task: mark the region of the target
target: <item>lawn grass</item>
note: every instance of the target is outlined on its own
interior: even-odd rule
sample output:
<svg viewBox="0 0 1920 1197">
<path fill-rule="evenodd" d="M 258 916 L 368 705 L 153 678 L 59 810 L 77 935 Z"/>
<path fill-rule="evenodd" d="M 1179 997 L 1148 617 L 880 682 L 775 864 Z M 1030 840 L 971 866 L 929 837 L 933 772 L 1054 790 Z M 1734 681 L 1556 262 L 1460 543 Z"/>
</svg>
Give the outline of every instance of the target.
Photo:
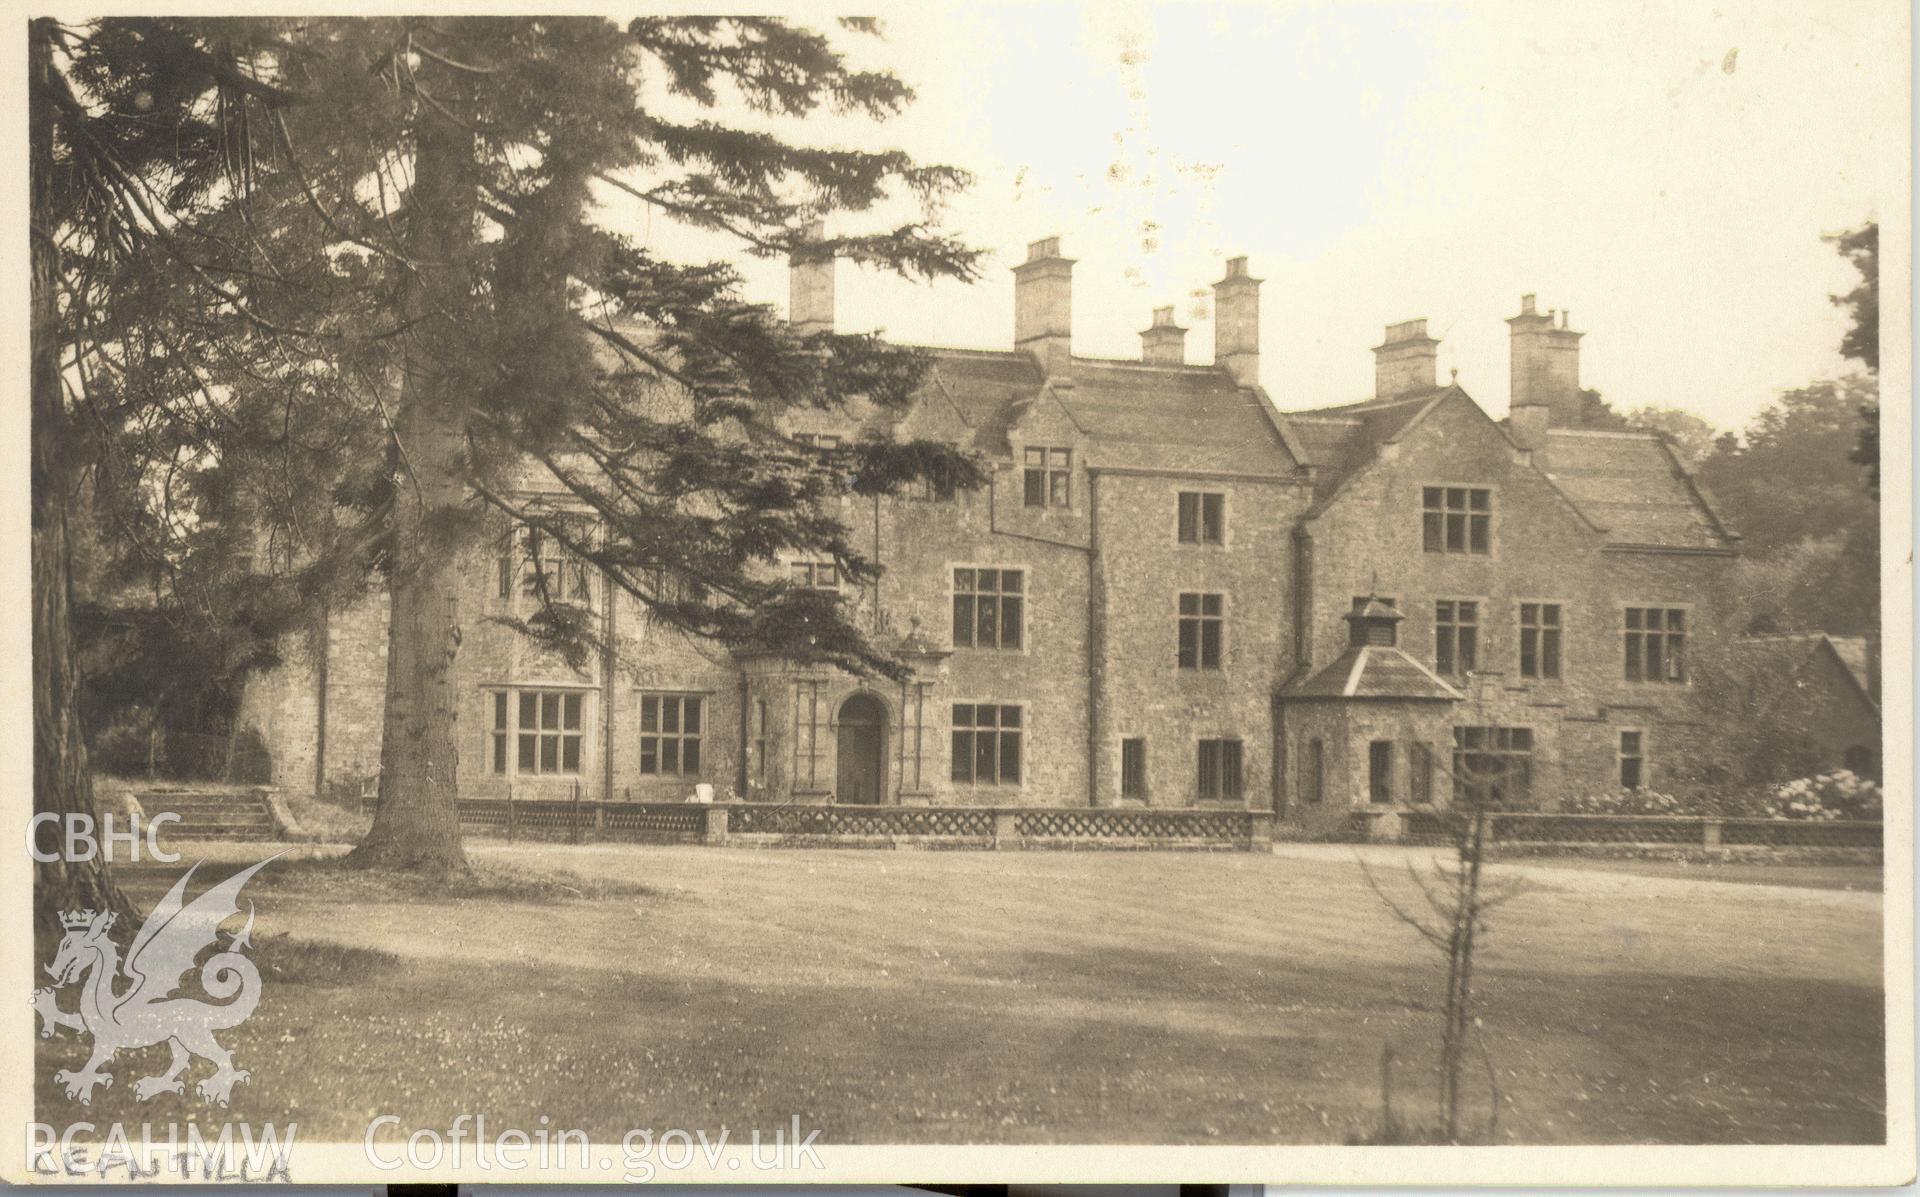
<svg viewBox="0 0 1920 1197">
<path fill-rule="evenodd" d="M 1511 862 L 1531 867 L 1584 871 L 1618 872 L 1640 876 L 1740 884 L 1840 890 L 1867 893 L 1882 893 L 1884 881 L 1884 867 L 1876 863 L 1752 860 L 1677 860 L 1564 856 L 1515 856 Z"/>
<path fill-rule="evenodd" d="M 492 1125 L 578 1127 L 611 1142 L 632 1127 L 749 1131 L 800 1122 L 828 1143 L 1341 1143 L 1378 1125 L 1380 1051 L 1396 1048 L 1400 1116 L 1430 1120 L 1441 960 L 1379 905 L 1350 859 L 1207 853 L 870 852 L 472 843 L 476 862 L 536 876 L 555 868 L 603 889 L 591 900 L 547 893 L 521 898 L 312 884 L 295 870 L 253 892 L 262 936 L 373 951 L 272 974 L 257 1013 L 221 1037 L 253 1076 L 226 1111 L 170 1096 L 134 1103 L 130 1080 L 158 1069 L 165 1052 L 151 1048 L 113 1063 L 120 1081 L 82 1114 L 47 1079 L 82 1056 L 72 1035 L 45 1042 L 37 1068 L 42 1121 L 298 1120 L 302 1139 L 357 1141 L 374 1115 L 398 1113 L 407 1127 L 446 1127 L 457 1114 L 484 1112 Z M 1558 869 L 1496 915 L 1479 964 L 1485 1039 L 1504 1096 L 1500 1141 L 1534 1143 L 1878 1142 L 1884 1136 L 1880 900 L 1871 894 L 1646 879 Z M 175 870 L 129 870 L 138 901 L 152 902 Z M 257 860 L 260 845 L 228 845 L 226 860 Z"/>
</svg>

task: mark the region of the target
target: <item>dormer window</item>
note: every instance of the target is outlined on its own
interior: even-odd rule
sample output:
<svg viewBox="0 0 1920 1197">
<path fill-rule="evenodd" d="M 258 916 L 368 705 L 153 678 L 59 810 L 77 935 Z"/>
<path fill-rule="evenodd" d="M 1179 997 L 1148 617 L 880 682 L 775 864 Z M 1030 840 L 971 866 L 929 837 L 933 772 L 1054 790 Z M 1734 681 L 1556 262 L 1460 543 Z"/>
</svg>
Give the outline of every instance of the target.
<svg viewBox="0 0 1920 1197">
<path fill-rule="evenodd" d="M 1423 548 L 1426 553 L 1490 554 L 1491 490 L 1486 488 L 1428 486 L 1423 488 Z"/>
<path fill-rule="evenodd" d="M 1184 544 L 1207 544 L 1218 545 L 1224 543 L 1224 494 L 1211 492 L 1191 492 L 1183 491 L 1178 493 L 1178 541 Z"/>
<path fill-rule="evenodd" d="M 1027 447 L 1025 451 L 1024 500 L 1026 507 L 1071 507 L 1071 450 L 1067 448 Z"/>
<path fill-rule="evenodd" d="M 499 599 L 513 599 L 517 579 L 519 591 L 526 597 L 551 601 L 590 604 L 592 600 L 592 570 L 589 564 L 573 554 L 567 546 L 536 528 L 519 528 L 503 536 L 498 545 L 496 560 L 496 588 Z"/>
</svg>

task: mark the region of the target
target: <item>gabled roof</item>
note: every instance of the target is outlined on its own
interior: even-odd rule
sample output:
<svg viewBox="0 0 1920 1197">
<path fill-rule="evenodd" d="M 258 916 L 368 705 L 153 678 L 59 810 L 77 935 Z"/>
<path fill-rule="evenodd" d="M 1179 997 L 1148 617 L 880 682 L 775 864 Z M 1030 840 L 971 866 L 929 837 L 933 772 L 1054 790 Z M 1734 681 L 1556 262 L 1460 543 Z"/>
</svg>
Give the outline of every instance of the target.
<svg viewBox="0 0 1920 1197">
<path fill-rule="evenodd" d="M 1412 434 L 1429 413 L 1450 397 L 1460 396 L 1484 416 L 1484 412 L 1458 384 L 1419 389 L 1402 395 L 1371 399 L 1345 405 L 1283 413 L 1296 438 L 1311 446 L 1309 464 L 1314 467 L 1315 500 L 1308 517 L 1325 509 L 1347 484 L 1378 458 L 1379 446 L 1396 443 Z"/>
<path fill-rule="evenodd" d="M 1292 473 L 1297 463 L 1284 438 L 1277 418 L 1261 394 L 1239 387 L 1225 371 L 1214 367 L 1149 365 L 1140 362 L 1074 357 L 1064 372 L 1045 376 L 1029 354 L 1016 352 L 932 349 L 931 386 L 949 399 L 965 424 L 974 429 L 974 448 L 1001 456 L 1009 452 L 1009 434 L 1032 405 L 1049 395 L 1089 437 L 1088 464 L 1095 468 L 1139 468 L 1271 475 Z"/>
<path fill-rule="evenodd" d="M 1686 466 L 1662 437 L 1655 433 L 1580 429 L 1551 429 L 1543 474 L 1588 522 L 1615 544 L 1684 549 L 1725 549 L 1735 541 Z M 1352 478 L 1377 459 L 1379 447 L 1416 435 L 1423 418 L 1454 393 L 1474 402 L 1457 384 L 1337 406 L 1285 412 L 1281 416 L 1314 471 L 1315 502 L 1311 515 L 1325 508 Z"/>
<path fill-rule="evenodd" d="M 1869 645 L 1864 637 L 1838 636 L 1821 632 L 1745 635 L 1734 642 L 1739 652 L 1769 667 L 1786 672 L 1797 672 L 1822 656 L 1826 657 L 1861 700 L 1878 715 L 1879 701 L 1874 687 Z"/>
<path fill-rule="evenodd" d="M 1327 666 L 1304 680 L 1284 686 L 1279 695 L 1284 699 L 1463 701 L 1466 696 L 1396 646 L 1362 645 L 1350 647 Z"/>
<path fill-rule="evenodd" d="M 1583 429 L 1553 429 L 1549 431 L 1547 473 L 1614 542 L 1680 548 L 1725 548 L 1735 541 L 1666 440 L 1654 433 Z"/>
<path fill-rule="evenodd" d="M 1019 405 L 1031 403 L 1045 379 L 1033 358 L 1027 354 L 976 350 L 939 349 L 930 351 L 934 359 L 929 385 L 946 396 L 962 419 L 974 432 L 972 447 L 992 455 L 1003 456 L 1010 451 L 1007 434 L 1018 414 Z"/>
<path fill-rule="evenodd" d="M 1826 635 L 1826 643 L 1862 690 L 1878 701 L 1878 688 L 1873 681 L 1875 672 L 1870 656 L 1871 651 L 1866 637 Z"/>
</svg>

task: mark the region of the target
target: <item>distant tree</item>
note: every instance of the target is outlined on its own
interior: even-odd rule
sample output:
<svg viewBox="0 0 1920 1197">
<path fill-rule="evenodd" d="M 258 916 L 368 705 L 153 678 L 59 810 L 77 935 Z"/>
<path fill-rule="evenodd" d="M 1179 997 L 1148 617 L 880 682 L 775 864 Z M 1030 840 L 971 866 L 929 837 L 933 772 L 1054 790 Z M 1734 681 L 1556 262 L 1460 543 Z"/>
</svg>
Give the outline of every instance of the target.
<svg viewBox="0 0 1920 1197">
<path fill-rule="evenodd" d="M 1830 297 L 1833 302 L 1849 311 L 1852 323 L 1840 346 L 1843 356 L 1860 362 L 1877 375 L 1879 360 L 1878 329 L 1878 222 L 1869 222 L 1859 228 L 1827 238 L 1861 275 L 1861 281 L 1851 292 Z M 1861 423 L 1851 460 L 1867 468 L 1866 483 L 1870 493 L 1877 499 L 1879 484 L 1879 411 L 1877 396 L 1874 402 L 1862 405 L 1858 412 Z"/>
<path fill-rule="evenodd" d="M 1649 405 L 1636 408 L 1624 416 L 1626 428 L 1658 433 L 1665 437 L 1689 465 L 1695 465 L 1712 451 L 1719 430 L 1708 421 L 1690 412 L 1675 408 Z"/>
<path fill-rule="evenodd" d="M 1583 388 L 1580 392 L 1580 404 L 1576 423 L 1581 427 L 1605 430 L 1626 430 L 1629 426 L 1625 417 L 1615 410 L 1599 390 L 1592 388 Z"/>
<path fill-rule="evenodd" d="M 1877 379 L 1859 373 L 1838 380 L 1825 380 L 1783 392 L 1753 418 L 1738 441 L 1722 436 L 1700 466 L 1701 476 L 1724 503 L 1751 550 L 1769 552 L 1807 537 L 1827 537 L 1877 522 L 1877 507 L 1859 486 L 1859 468 L 1848 460 L 1855 434 L 1856 412 L 1861 406 L 1878 403 Z"/>
<path fill-rule="evenodd" d="M 1647 405 L 1622 413 L 1596 388 L 1583 388 L 1580 393 L 1580 406 L 1577 421 L 1579 427 L 1616 431 L 1647 431 L 1659 433 L 1671 440 L 1690 463 L 1705 455 L 1717 431 L 1710 423 L 1698 416 L 1676 408 Z"/>
<path fill-rule="evenodd" d="M 1879 364 L 1878 324 L 1879 320 L 1878 285 L 1878 224 L 1871 221 L 1858 228 L 1826 238 L 1861 275 L 1860 283 L 1849 293 L 1830 297 L 1835 305 L 1847 309 L 1853 324 L 1843 338 L 1840 349 L 1844 357 L 1861 362 L 1868 370 L 1877 373 Z"/>
<path fill-rule="evenodd" d="M 1857 528 L 1844 535 L 1802 539 L 1766 553 L 1747 553 L 1734 565 L 1729 589 L 1739 602 L 1727 626 L 1739 632 L 1759 634 L 1817 630 L 1850 635 L 1866 635 L 1878 630 L 1878 584 L 1877 537 Z"/>
<path fill-rule="evenodd" d="M 1724 516 L 1745 538 L 1741 589 L 1753 597 L 1746 619 L 1753 629 L 1867 633 L 1878 629 L 1878 504 L 1859 486 L 1859 467 L 1849 461 L 1857 411 L 1878 401 L 1877 378 L 1865 373 L 1785 391 L 1750 422 L 1742 437 L 1724 433 L 1698 466 L 1700 478 L 1720 502 Z"/>
</svg>

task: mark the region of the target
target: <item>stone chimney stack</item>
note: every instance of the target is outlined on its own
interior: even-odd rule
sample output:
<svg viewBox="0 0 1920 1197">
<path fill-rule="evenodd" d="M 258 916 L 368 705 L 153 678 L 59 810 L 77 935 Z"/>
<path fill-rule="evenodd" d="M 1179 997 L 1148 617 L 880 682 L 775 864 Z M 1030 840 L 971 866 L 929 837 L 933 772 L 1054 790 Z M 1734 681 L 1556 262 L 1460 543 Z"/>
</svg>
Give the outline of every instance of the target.
<svg viewBox="0 0 1920 1197">
<path fill-rule="evenodd" d="M 835 262 L 831 253 L 801 249 L 794 252 L 790 259 L 790 297 L 789 322 L 793 331 L 800 335 L 834 332 L 834 305 Z M 809 242 L 823 240 L 825 236 L 824 222 L 814 220 L 804 228 L 804 235 Z"/>
<path fill-rule="evenodd" d="M 1151 327 L 1141 332 L 1143 362 L 1151 364 L 1185 365 L 1185 341 L 1187 330 L 1178 326 L 1174 320 L 1174 307 L 1169 306 L 1153 309 Z"/>
<path fill-rule="evenodd" d="M 1060 237 L 1053 236 L 1029 244 L 1027 260 L 1013 268 L 1015 279 L 1014 341 L 1016 349 L 1026 350 L 1036 358 L 1048 374 L 1064 372 L 1071 357 L 1072 260 L 1060 256 Z"/>
<path fill-rule="evenodd" d="M 1240 256 L 1227 260 L 1225 277 L 1214 285 L 1215 303 L 1215 363 L 1228 371 L 1238 385 L 1245 387 L 1257 387 L 1259 372 L 1259 290 L 1262 280 L 1249 276 L 1246 256 Z"/>
<path fill-rule="evenodd" d="M 1585 334 L 1571 330 L 1566 311 L 1537 312 L 1534 294 L 1523 295 L 1520 314 L 1508 319 L 1510 327 L 1510 409 L 1513 426 L 1520 426 L 1522 409 L 1540 408 L 1541 414 L 1525 418 L 1543 421 L 1549 427 L 1575 427 L 1580 421 L 1579 339 Z"/>
<path fill-rule="evenodd" d="M 1510 407 L 1508 426 L 1510 439 L 1520 448 L 1534 454 L 1536 463 L 1545 465 L 1544 455 L 1548 447 L 1548 433 L 1551 423 L 1551 417 L 1547 406 L 1536 404 Z"/>
<path fill-rule="evenodd" d="M 1390 398 L 1432 389 L 1437 385 L 1437 349 L 1439 341 L 1428 336 L 1425 318 L 1387 325 L 1382 345 L 1372 348 L 1376 359 L 1375 398 Z"/>
</svg>

